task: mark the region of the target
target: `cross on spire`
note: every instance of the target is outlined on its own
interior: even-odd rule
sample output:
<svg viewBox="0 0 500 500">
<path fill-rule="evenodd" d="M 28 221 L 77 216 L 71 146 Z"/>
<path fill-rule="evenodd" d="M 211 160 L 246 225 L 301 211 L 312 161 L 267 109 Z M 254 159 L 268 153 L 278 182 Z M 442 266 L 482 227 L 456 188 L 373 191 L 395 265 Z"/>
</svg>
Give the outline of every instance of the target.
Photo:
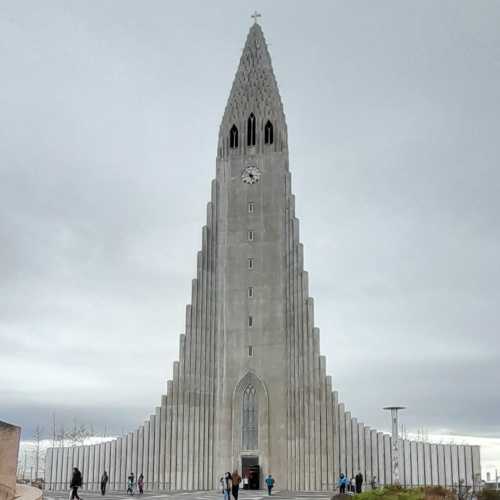
<svg viewBox="0 0 500 500">
<path fill-rule="evenodd" d="M 258 22 L 258 18 L 261 17 L 261 14 L 256 11 L 250 16 L 254 19 L 254 23 L 257 24 Z"/>
</svg>

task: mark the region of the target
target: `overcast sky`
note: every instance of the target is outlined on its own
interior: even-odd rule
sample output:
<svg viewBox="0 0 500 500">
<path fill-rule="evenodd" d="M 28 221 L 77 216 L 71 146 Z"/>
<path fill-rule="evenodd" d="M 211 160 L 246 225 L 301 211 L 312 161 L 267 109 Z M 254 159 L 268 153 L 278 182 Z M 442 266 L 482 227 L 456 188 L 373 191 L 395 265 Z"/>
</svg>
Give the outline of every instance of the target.
<svg viewBox="0 0 500 500">
<path fill-rule="evenodd" d="M 0 418 L 23 425 L 27 437 L 37 422 L 47 428 L 52 411 L 60 422 L 76 419 L 112 433 L 135 428 L 158 403 L 172 371 L 189 296 L 215 165 L 218 128 L 255 7 L 260 11 L 287 117 L 293 185 L 317 323 L 328 368 L 343 401 L 362 422 L 388 430 L 390 422 L 380 407 L 393 402 L 409 406 L 401 421 L 411 430 L 500 438 L 499 256 L 500 252 L 500 3 L 496 1 L 326 1 L 322 2 L 262 1 L 175 2 L 155 1 L 13 1 L 0 2 Z"/>
</svg>

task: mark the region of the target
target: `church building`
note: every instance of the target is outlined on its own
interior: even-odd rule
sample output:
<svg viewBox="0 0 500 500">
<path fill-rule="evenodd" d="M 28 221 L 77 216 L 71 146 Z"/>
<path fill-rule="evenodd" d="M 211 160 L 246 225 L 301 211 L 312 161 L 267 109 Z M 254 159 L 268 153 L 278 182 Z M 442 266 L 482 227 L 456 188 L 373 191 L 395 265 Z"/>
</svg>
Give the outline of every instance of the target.
<svg viewBox="0 0 500 500">
<path fill-rule="evenodd" d="M 85 489 L 98 490 L 100 477 L 105 469 L 109 473 L 111 490 L 125 490 L 129 473 L 144 474 L 146 491 L 215 490 L 224 471 L 238 470 L 252 488 L 262 488 L 265 476 L 272 473 L 277 489 L 293 491 L 334 491 L 340 472 L 352 477 L 360 471 L 368 484 L 375 475 L 378 485 L 393 483 L 393 438 L 358 421 L 344 406 L 325 368 L 325 359 L 320 353 L 320 335 L 314 319 L 314 302 L 309 293 L 309 277 L 303 266 L 303 253 L 289 167 L 287 126 L 282 102 L 262 28 L 256 21 L 250 28 L 220 126 L 217 148 L 216 173 L 212 185 L 192 289 L 191 302 L 185 310 L 185 331 L 180 336 L 179 360 L 174 362 L 172 379 L 153 414 L 134 431 L 102 444 L 48 449 L 46 479 L 49 490 L 67 489 L 74 465 L 82 471 Z M 399 481 L 404 485 L 471 485 L 481 470 L 478 446 L 436 444 L 399 438 L 398 447 Z"/>
</svg>

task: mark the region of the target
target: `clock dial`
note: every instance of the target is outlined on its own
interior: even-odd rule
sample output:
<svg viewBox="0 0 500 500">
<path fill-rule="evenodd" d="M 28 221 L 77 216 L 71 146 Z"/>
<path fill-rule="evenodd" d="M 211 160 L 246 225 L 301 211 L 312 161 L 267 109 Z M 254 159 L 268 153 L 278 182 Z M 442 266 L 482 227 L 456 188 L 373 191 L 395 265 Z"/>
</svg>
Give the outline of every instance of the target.
<svg viewBox="0 0 500 500">
<path fill-rule="evenodd" d="M 260 170 L 255 166 L 247 166 L 243 171 L 241 176 L 243 181 L 244 182 L 250 184 L 254 184 L 260 180 L 261 174 Z"/>
</svg>

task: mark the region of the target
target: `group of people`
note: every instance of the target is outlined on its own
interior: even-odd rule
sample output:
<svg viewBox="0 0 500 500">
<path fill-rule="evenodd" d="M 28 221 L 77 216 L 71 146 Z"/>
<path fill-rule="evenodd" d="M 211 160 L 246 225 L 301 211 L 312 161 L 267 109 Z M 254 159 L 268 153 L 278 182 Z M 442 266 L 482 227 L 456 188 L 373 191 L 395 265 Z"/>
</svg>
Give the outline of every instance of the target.
<svg viewBox="0 0 500 500">
<path fill-rule="evenodd" d="M 338 483 L 339 490 L 341 494 L 353 494 L 362 492 L 363 483 L 364 479 L 362 473 L 358 472 L 355 477 L 350 479 L 345 475 L 341 473 L 339 478 Z M 376 476 L 373 476 L 370 482 L 371 489 L 373 490 L 377 488 L 377 481 Z"/>
<path fill-rule="evenodd" d="M 83 480 L 82 475 L 78 468 L 74 467 L 70 484 L 71 491 L 70 500 L 81 500 L 78 494 L 78 488 L 82 487 Z M 136 483 L 134 473 L 131 471 L 127 481 L 127 494 L 134 495 L 136 486 L 141 496 L 144 492 L 144 475 L 141 473 Z M 106 492 L 106 488 L 110 478 L 105 470 L 101 476 L 100 485 L 101 494 L 104 496 Z"/>
<path fill-rule="evenodd" d="M 227 472 L 220 479 L 220 483 L 223 495 L 224 495 L 224 500 L 231 500 L 231 494 L 234 498 L 234 500 L 238 500 L 239 491 L 241 483 L 245 484 L 245 480 L 242 479 L 237 470 L 233 471 L 233 473 Z M 268 491 L 268 495 L 271 496 L 275 481 L 270 473 L 265 480 Z"/>
<path fill-rule="evenodd" d="M 144 475 L 141 473 L 138 478 L 136 483 L 135 480 L 135 476 L 133 472 L 131 472 L 128 477 L 127 484 L 127 494 L 134 495 L 136 485 L 141 495 L 144 493 Z"/>
<path fill-rule="evenodd" d="M 338 485 L 340 494 L 344 494 L 349 493 L 353 494 L 362 492 L 363 476 L 361 472 L 358 472 L 354 477 L 350 479 L 343 473 L 341 473 L 338 481 Z"/>
</svg>

